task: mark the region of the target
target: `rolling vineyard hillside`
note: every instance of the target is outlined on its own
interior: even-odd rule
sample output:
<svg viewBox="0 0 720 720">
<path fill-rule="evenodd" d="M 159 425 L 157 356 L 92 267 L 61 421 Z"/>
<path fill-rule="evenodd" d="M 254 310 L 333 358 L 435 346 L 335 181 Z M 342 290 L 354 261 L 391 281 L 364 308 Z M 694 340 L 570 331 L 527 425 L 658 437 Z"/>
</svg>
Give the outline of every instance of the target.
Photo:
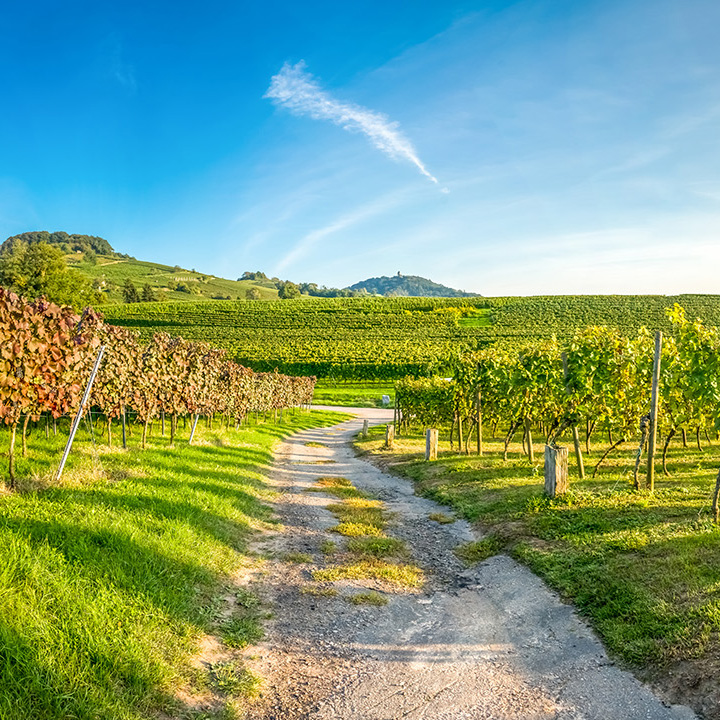
<svg viewBox="0 0 720 720">
<path fill-rule="evenodd" d="M 248 289 L 257 288 L 261 300 L 277 299 L 278 294 L 275 285 L 269 281 L 263 282 L 247 280 L 236 281 L 181 268 L 124 257 L 97 256 L 96 260 L 88 261 L 82 253 L 75 252 L 65 256 L 69 265 L 100 284 L 105 293 L 108 302 L 121 302 L 123 284 L 127 278 L 140 290 L 147 283 L 159 299 L 175 302 L 195 302 L 214 298 L 231 299 L 244 299 Z"/>
<path fill-rule="evenodd" d="M 443 369 L 445 360 L 459 351 L 495 344 L 514 344 L 535 338 L 570 336 L 576 328 L 592 325 L 605 325 L 632 333 L 642 326 L 669 331 L 671 327 L 664 310 L 677 302 L 685 308 L 689 317 L 698 317 L 708 326 L 720 326 L 720 296 L 688 295 L 684 296 L 571 296 L 480 298 L 355 298 L 303 299 L 274 302 L 249 302 L 143 303 L 102 308 L 108 322 L 138 330 L 145 339 L 160 330 L 190 339 L 203 339 L 227 349 L 238 362 L 258 370 L 269 370 L 350 379 L 390 379 L 409 374 L 423 374 L 432 369 Z"/>
</svg>

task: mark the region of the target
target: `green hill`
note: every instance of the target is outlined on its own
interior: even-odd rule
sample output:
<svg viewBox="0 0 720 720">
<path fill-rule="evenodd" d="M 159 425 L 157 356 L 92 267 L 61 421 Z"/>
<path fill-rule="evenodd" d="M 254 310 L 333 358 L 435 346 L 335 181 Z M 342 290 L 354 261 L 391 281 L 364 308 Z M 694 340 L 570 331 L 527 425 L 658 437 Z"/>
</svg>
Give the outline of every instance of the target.
<svg viewBox="0 0 720 720">
<path fill-rule="evenodd" d="M 95 263 L 88 261 L 82 253 L 75 253 L 67 256 L 68 264 L 96 281 L 110 303 L 123 302 L 122 284 L 129 278 L 139 291 L 146 283 L 150 286 L 159 300 L 178 302 L 217 299 L 232 300 L 245 299 L 247 290 L 257 288 L 261 300 L 277 299 L 277 289 L 271 281 L 253 281 L 249 280 L 237 281 L 226 279 L 175 266 L 170 266 L 128 258 L 97 256 Z"/>
<path fill-rule="evenodd" d="M 385 276 L 372 278 L 356 283 L 347 289 L 357 291 L 364 291 L 372 295 L 379 295 L 389 297 L 446 297 L 450 298 L 473 297 L 477 295 L 448 287 L 419 276 L 407 275 L 398 275 L 390 277 Z"/>
</svg>

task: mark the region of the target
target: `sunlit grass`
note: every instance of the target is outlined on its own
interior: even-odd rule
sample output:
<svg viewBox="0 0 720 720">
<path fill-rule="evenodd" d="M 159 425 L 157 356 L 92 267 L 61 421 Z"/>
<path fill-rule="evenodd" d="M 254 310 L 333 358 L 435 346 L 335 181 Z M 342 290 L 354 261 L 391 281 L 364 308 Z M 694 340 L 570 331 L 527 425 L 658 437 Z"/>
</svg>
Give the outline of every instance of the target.
<svg viewBox="0 0 720 720">
<path fill-rule="evenodd" d="M 422 570 L 414 565 L 393 563 L 381 560 L 363 560 L 358 562 L 351 563 L 314 571 L 313 578 L 317 581 L 360 580 L 371 579 L 384 581 L 396 586 L 406 588 L 416 588 L 422 584 L 424 577 Z"/>
<path fill-rule="evenodd" d="M 330 528 L 330 531 L 348 537 L 376 536 L 379 537 L 384 536 L 383 530 L 374 525 L 352 522 L 342 522 Z"/>
</svg>

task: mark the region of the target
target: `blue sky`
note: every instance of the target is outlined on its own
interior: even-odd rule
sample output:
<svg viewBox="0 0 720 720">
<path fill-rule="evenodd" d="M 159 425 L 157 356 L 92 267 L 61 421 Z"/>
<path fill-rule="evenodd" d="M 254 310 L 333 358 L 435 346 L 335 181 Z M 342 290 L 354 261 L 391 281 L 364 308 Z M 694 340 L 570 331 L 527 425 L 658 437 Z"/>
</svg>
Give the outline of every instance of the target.
<svg viewBox="0 0 720 720">
<path fill-rule="evenodd" d="M 717 270 L 720 263 L 720 4 L 715 0 L 530 0 L 522 2 L 217 2 L 38 2 L 5 8 L 0 58 L 3 110 L 0 116 L 0 231 L 6 236 L 29 230 L 59 230 L 105 236 L 120 252 L 234 278 L 247 269 L 336 287 L 399 271 L 485 294 L 720 292 Z"/>
</svg>

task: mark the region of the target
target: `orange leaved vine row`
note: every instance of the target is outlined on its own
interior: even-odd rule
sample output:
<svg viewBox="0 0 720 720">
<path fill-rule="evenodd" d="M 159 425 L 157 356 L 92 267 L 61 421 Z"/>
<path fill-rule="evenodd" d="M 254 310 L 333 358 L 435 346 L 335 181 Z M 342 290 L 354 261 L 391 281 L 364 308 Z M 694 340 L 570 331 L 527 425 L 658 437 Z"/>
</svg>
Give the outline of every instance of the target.
<svg viewBox="0 0 720 720">
<path fill-rule="evenodd" d="M 250 412 L 264 412 L 311 403 L 315 384 L 315 377 L 294 377 L 277 373 L 257 373 L 230 360 L 226 352 L 202 342 L 192 342 L 163 333 L 156 333 L 145 346 L 134 332 L 104 323 L 100 315 L 88 308 L 79 316 L 71 308 L 57 306 L 41 298 L 30 302 L 0 287 L 0 422 L 11 426 L 10 481 L 14 484 L 14 445 L 16 428 L 22 418 L 37 420 L 44 414 L 57 418 L 76 411 L 99 347 L 106 345 L 104 358 L 92 391 L 91 404 L 111 420 L 132 409 L 146 426 L 153 418 L 169 414 L 173 436 L 177 416 L 192 414 L 207 415 L 222 414 L 239 422 Z"/>
</svg>

